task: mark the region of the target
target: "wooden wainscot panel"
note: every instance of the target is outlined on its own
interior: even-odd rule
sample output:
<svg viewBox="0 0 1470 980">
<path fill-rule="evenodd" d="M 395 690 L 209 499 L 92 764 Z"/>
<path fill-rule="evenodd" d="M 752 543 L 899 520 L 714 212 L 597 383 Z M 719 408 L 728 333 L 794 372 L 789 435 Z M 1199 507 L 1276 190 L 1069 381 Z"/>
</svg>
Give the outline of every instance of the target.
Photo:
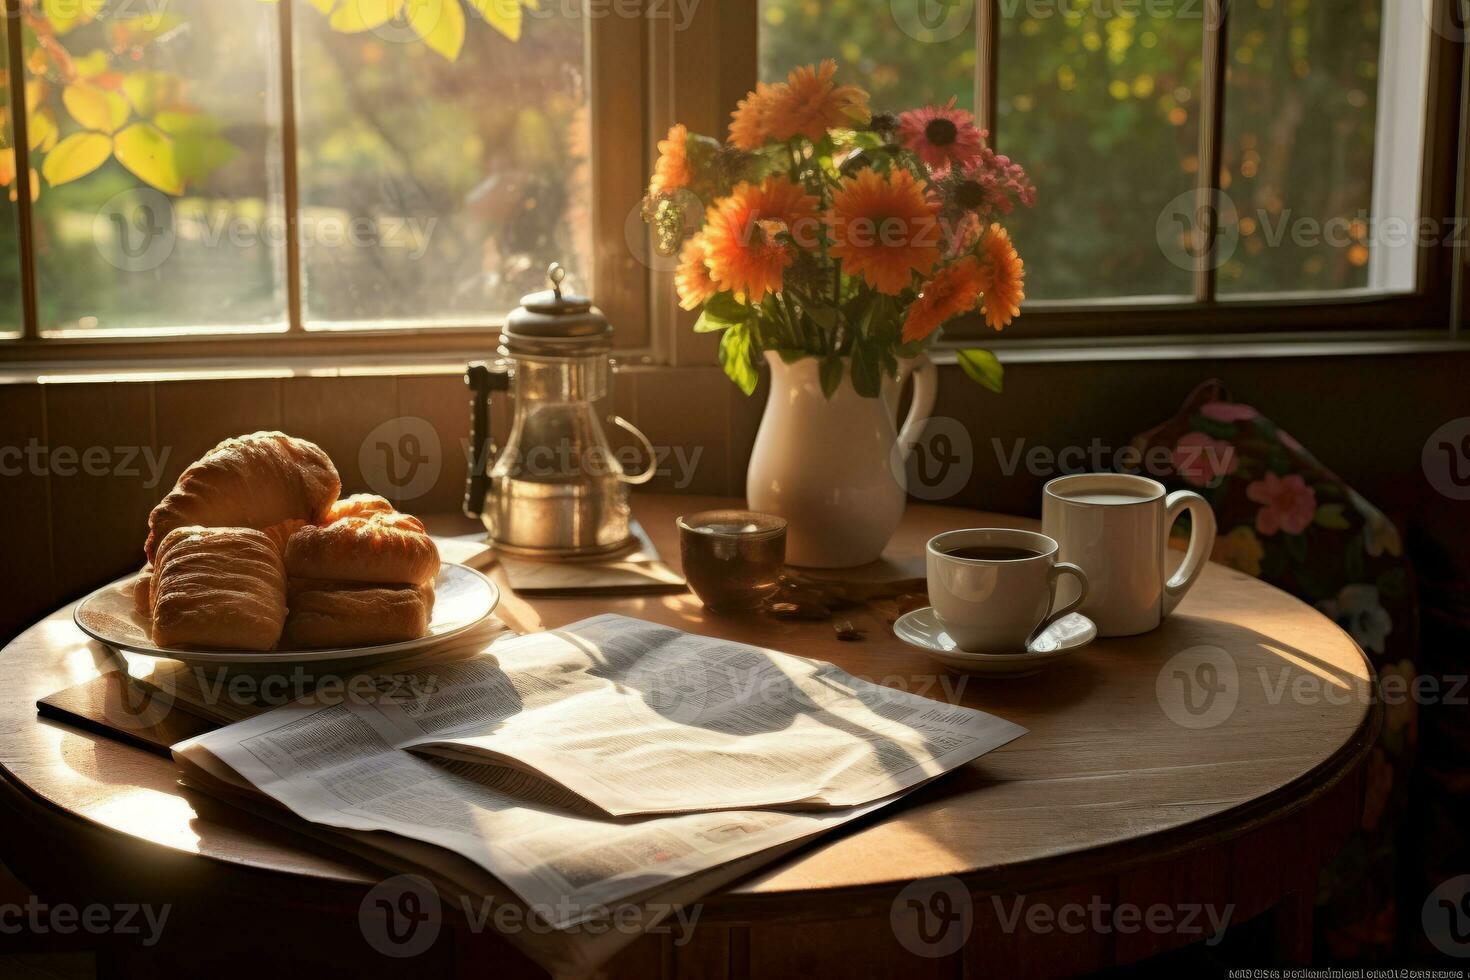
<svg viewBox="0 0 1470 980">
<path fill-rule="evenodd" d="M 39 385 L 0 385 L 0 486 L 7 510 L 5 561 L 0 563 L 0 592 L 5 598 L 0 604 L 0 639 L 7 639 L 55 605 L 48 511 L 49 468 L 38 452 L 47 443 L 43 394 Z"/>
<path fill-rule="evenodd" d="M 282 426 L 281 381 L 277 379 L 231 379 L 221 380 L 159 382 L 155 384 L 155 415 L 158 446 L 169 454 L 164 480 L 157 489 L 157 497 L 161 498 L 171 488 L 183 470 L 225 439 L 264 430 L 279 430 Z"/>
<path fill-rule="evenodd" d="M 331 456 L 341 475 L 344 494 L 373 491 L 391 499 L 420 473 L 422 464 L 403 456 L 405 431 L 398 413 L 397 379 L 390 376 L 367 375 L 344 377 L 302 377 L 283 380 L 283 429 L 289 434 L 315 442 Z"/>
<path fill-rule="evenodd" d="M 148 514 L 162 491 L 162 452 L 153 438 L 153 384 L 113 383 L 43 385 L 50 452 L 51 533 L 56 569 L 56 590 L 61 598 L 74 598 L 142 564 Z"/>
</svg>

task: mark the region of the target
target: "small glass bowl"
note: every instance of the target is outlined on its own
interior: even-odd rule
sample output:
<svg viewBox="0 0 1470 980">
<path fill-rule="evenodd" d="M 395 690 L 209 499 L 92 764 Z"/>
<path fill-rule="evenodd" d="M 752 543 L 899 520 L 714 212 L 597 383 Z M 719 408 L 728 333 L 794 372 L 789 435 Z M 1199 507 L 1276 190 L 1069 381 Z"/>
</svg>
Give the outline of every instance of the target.
<svg viewBox="0 0 1470 980">
<path fill-rule="evenodd" d="M 678 518 L 683 571 L 691 587 L 707 608 L 720 612 L 741 612 L 759 609 L 778 587 L 780 574 L 785 562 L 787 522 L 780 517 L 743 510 L 713 510 Z"/>
</svg>

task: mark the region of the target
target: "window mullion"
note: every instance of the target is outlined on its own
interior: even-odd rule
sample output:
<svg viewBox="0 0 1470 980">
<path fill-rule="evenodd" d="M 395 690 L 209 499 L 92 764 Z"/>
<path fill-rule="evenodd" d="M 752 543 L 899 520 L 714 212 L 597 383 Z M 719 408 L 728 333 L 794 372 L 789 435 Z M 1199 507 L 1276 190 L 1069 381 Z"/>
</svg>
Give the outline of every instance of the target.
<svg viewBox="0 0 1470 980">
<path fill-rule="evenodd" d="M 293 18 L 293 0 L 279 0 L 278 10 L 281 105 L 281 136 L 283 187 L 283 206 L 285 214 L 285 248 L 288 330 L 301 333 L 304 329 L 304 313 L 302 283 L 302 256 L 300 226 L 297 122 Z"/>
<path fill-rule="evenodd" d="M 978 0 L 976 7 L 976 63 L 977 67 L 975 96 L 976 118 L 980 128 L 989 132 L 991 145 L 996 146 L 998 118 L 998 100 L 999 0 Z"/>
<path fill-rule="evenodd" d="M 32 186 L 21 0 L 4 0 L 11 114 L 11 132 L 15 161 L 15 182 L 20 260 L 23 337 L 28 340 L 39 339 L 39 324 L 34 213 Z"/>
<path fill-rule="evenodd" d="M 1197 223 L 1196 231 L 1202 235 L 1195 277 L 1195 299 L 1202 303 L 1214 302 L 1217 289 L 1217 251 L 1219 235 L 1219 196 L 1222 191 L 1225 99 L 1229 52 L 1228 37 L 1230 0 L 1206 0 L 1206 19 L 1203 32 L 1202 70 L 1200 112 L 1198 201 L 1196 213 Z"/>
</svg>

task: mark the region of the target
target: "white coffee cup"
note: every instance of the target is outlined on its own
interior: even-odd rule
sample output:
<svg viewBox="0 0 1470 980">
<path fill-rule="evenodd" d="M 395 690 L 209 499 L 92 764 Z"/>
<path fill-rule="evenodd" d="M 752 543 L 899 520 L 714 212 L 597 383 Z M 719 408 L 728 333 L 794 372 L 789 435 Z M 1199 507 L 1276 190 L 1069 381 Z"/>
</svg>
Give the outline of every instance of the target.
<svg viewBox="0 0 1470 980">
<path fill-rule="evenodd" d="M 929 597 L 939 621 L 963 651 L 992 654 L 1024 653 L 1030 641 L 1058 620 L 1076 610 L 1089 589 L 1086 574 L 1077 566 L 1057 561 L 1058 545 L 1053 539 L 1034 532 L 1010 529 L 969 529 L 942 533 L 929 541 L 926 554 Z M 1065 606 L 1057 608 L 1058 581 L 1068 573 L 1076 579 L 1081 596 Z M 984 549 L 994 553 L 1011 550 L 1017 557 L 966 557 L 954 553 L 963 549 Z"/>
<path fill-rule="evenodd" d="M 1060 545 L 1059 558 L 1083 567 L 1091 585 L 1079 610 L 1095 622 L 1100 636 L 1128 636 L 1152 631 L 1176 607 L 1196 581 L 1212 551 L 1216 536 L 1216 519 L 1206 499 L 1187 490 L 1168 494 L 1162 484 L 1144 477 L 1125 474 L 1085 474 L 1054 479 L 1045 486 L 1043 497 L 1043 531 Z M 1187 510 L 1191 516 L 1191 540 L 1182 565 L 1172 577 L 1168 577 L 1167 546 L 1173 524 Z"/>
</svg>

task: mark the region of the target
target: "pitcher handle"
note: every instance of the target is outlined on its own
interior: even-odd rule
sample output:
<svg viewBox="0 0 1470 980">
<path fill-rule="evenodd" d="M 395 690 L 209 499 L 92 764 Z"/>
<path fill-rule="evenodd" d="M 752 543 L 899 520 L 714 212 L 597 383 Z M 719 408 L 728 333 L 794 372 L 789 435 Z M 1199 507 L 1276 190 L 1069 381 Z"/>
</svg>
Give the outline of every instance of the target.
<svg viewBox="0 0 1470 980">
<path fill-rule="evenodd" d="M 931 416 L 937 400 L 938 370 L 927 354 L 920 354 L 901 367 L 899 376 L 900 388 L 910 375 L 914 379 L 914 390 L 910 411 L 899 434 L 898 445 L 899 458 L 907 460 L 919 442 L 925 425 Z"/>
<path fill-rule="evenodd" d="M 613 415 L 608 418 L 612 423 L 622 428 L 630 434 L 641 443 L 648 457 L 648 466 L 642 473 L 632 476 L 624 474 L 621 478 L 624 483 L 631 485 L 644 485 L 651 481 L 656 474 L 658 465 L 656 452 L 651 442 L 644 433 L 632 423 L 618 415 Z"/>
</svg>

